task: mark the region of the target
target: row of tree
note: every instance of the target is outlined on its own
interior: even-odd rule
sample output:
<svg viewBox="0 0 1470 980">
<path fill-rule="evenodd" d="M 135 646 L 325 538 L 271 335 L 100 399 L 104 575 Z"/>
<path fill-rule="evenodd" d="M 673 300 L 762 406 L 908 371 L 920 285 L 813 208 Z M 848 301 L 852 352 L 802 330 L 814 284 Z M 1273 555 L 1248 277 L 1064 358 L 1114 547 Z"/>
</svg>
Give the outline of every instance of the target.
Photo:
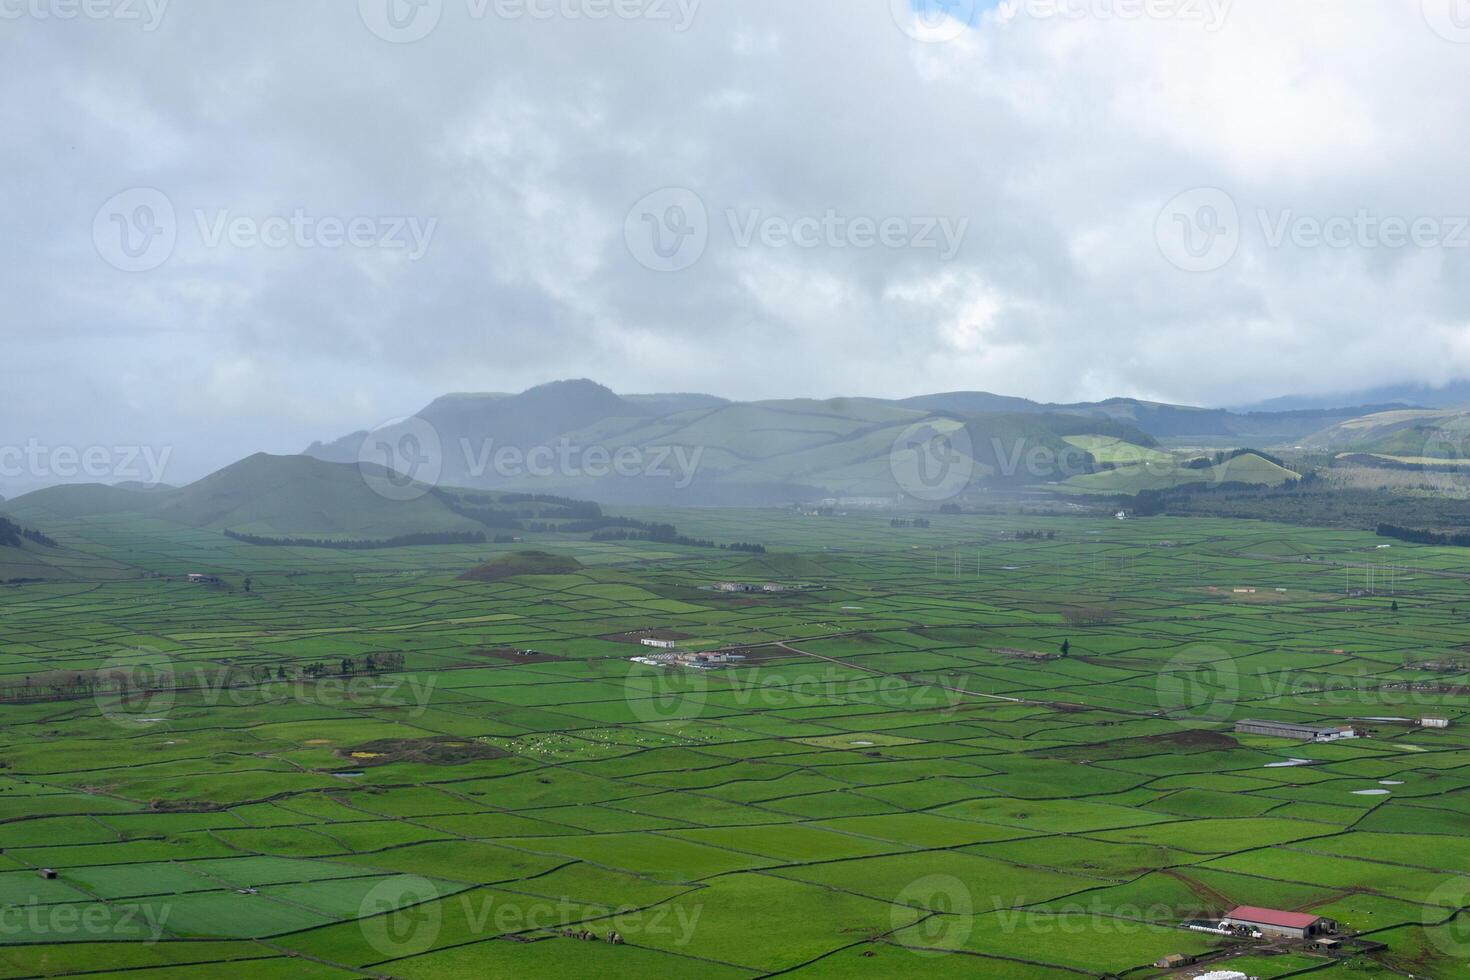
<svg viewBox="0 0 1470 980">
<path fill-rule="evenodd" d="M 20 547 L 23 541 L 30 541 L 45 547 L 55 548 L 59 546 L 56 541 L 39 531 L 23 527 L 7 518 L 0 516 L 0 546 L 7 547 Z"/>
<path fill-rule="evenodd" d="M 366 540 L 342 540 L 294 537 L 269 537 L 237 532 L 228 529 L 223 532 L 226 537 L 252 545 L 320 548 L 343 550 L 372 550 L 429 545 L 485 544 L 486 540 L 485 532 L 427 532 L 402 535 L 386 539 Z"/>
<path fill-rule="evenodd" d="M 1377 529 L 1378 536 L 1392 538 L 1405 542 L 1441 546 L 1470 547 L 1470 532 L 1438 532 L 1425 529 L 1418 529 L 1389 524 L 1378 524 Z"/>
<path fill-rule="evenodd" d="M 280 681 L 373 675 L 401 670 L 405 664 L 403 655 L 392 650 L 310 663 L 242 666 L 203 664 L 181 665 L 146 665 L 83 671 L 52 671 L 16 678 L 0 678 L 0 701 L 19 702 L 66 698 L 111 693 L 123 694 L 208 688 L 217 689 L 242 687 Z"/>
</svg>

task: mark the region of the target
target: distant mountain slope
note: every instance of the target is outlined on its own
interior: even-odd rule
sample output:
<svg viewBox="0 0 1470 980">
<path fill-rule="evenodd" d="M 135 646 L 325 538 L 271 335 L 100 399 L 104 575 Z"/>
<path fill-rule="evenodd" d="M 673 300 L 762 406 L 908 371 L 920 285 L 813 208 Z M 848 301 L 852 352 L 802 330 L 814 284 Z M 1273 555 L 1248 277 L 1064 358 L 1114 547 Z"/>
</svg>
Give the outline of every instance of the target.
<svg viewBox="0 0 1470 980">
<path fill-rule="evenodd" d="M 0 585 L 11 585 L 32 581 L 69 581 L 85 579 L 107 579 L 131 577 L 133 571 L 112 560 L 72 550 L 39 528 L 24 526 L 0 513 Z"/>
<path fill-rule="evenodd" d="M 871 398 L 793 399 L 737 403 L 698 394 L 620 396 L 589 381 L 569 381 L 540 386 L 519 395 L 455 395 L 437 400 L 412 420 L 372 433 L 372 445 L 396 445 L 403 436 L 417 434 L 413 445 L 436 442 L 440 485 L 559 494 L 616 503 L 673 504 L 779 503 L 828 495 L 894 496 L 901 492 L 894 473 L 895 444 L 920 432 L 962 430 L 978 484 L 1048 482 L 1060 478 L 1053 469 L 1042 475 L 1018 464 L 1028 452 L 1068 456 L 1087 469 L 1087 454 L 1064 441 L 1064 436 L 1087 435 L 1152 445 L 1152 437 L 1124 420 L 1128 411 L 1067 414 L 1045 411 L 975 411 L 976 406 L 1029 407 L 1024 400 L 964 393 L 934 399 L 934 407 Z M 345 462 L 357 459 L 363 434 L 310 448 L 312 456 Z"/>
<path fill-rule="evenodd" d="M 159 518 L 192 527 L 289 536 L 299 534 L 384 538 L 411 533 L 483 530 L 474 523 L 449 511 L 439 499 L 428 495 L 409 500 L 395 499 L 396 491 L 383 476 L 367 472 L 354 465 L 326 464 L 306 456 L 273 456 L 258 453 L 166 496 L 148 511 Z"/>
<path fill-rule="evenodd" d="M 423 532 L 484 530 L 484 526 L 452 512 L 440 498 L 429 494 L 413 500 L 396 500 L 383 475 L 365 474 L 356 466 L 325 462 L 308 457 L 256 454 L 183 488 L 145 492 L 95 485 L 57 487 L 30 493 L 6 504 L 6 513 L 44 525 L 46 516 L 71 518 L 133 513 L 195 528 L 281 536 L 304 535 L 383 538 Z"/>
<path fill-rule="evenodd" d="M 620 524 L 620 518 L 607 518 L 596 504 L 584 500 L 453 489 L 406 482 L 375 466 L 324 462 L 313 457 L 255 454 L 187 486 L 166 491 L 142 492 L 99 486 L 65 486 L 34 492 L 6 504 L 0 512 L 42 529 L 50 522 L 127 515 L 203 530 L 226 531 L 257 538 L 330 540 L 380 543 L 388 539 L 437 534 L 492 536 L 499 533 L 552 531 Z"/>
<path fill-rule="evenodd" d="M 1090 447 L 1171 445 L 1219 449 L 1293 447 L 1306 437 L 1366 414 L 1361 408 L 1306 408 L 1289 411 L 1242 413 L 1124 398 L 1092 402 L 1048 403 L 979 391 L 957 391 L 893 400 L 855 397 L 734 402 L 695 393 L 622 396 L 586 379 L 548 383 L 518 394 L 454 394 L 435 400 L 413 418 L 369 434 L 359 433 L 307 449 L 308 455 L 336 462 L 356 462 L 363 446 L 372 446 L 374 459 L 384 447 L 407 446 L 434 454 L 437 484 L 481 489 L 551 493 L 617 504 L 769 504 L 823 496 L 892 496 L 901 492 L 894 468 L 916 464 L 914 432 L 931 439 L 962 430 L 975 486 L 1056 484 L 1085 474 L 1108 460 L 1088 459 Z M 1026 451 L 1069 465 L 1019 465 Z M 911 444 L 895 456 L 895 443 L 903 438 Z"/>
<path fill-rule="evenodd" d="M 1046 410 L 1045 404 L 1022 397 L 999 395 L 980 391 L 959 391 L 924 395 L 898 400 L 896 404 L 928 412 L 945 412 L 961 414 L 972 414 L 1006 412 L 1041 412 Z"/>
<path fill-rule="evenodd" d="M 1370 389 L 1338 392 L 1319 396 L 1284 396 L 1234 408 L 1238 412 L 1278 412 L 1313 409 L 1335 409 L 1342 406 L 1359 406 L 1358 415 L 1369 414 L 1371 406 L 1376 406 L 1385 411 L 1397 408 L 1462 408 L 1470 405 L 1470 381 L 1462 380 L 1438 386 L 1411 383 L 1377 387 Z"/>
<path fill-rule="evenodd" d="M 692 393 L 663 394 L 621 395 L 623 400 L 639 408 L 650 417 L 660 417 L 698 409 L 709 409 L 729 404 L 728 400 L 711 395 Z"/>
<path fill-rule="evenodd" d="M 1246 452 L 1221 462 L 1197 468 L 1181 465 L 1179 460 L 1159 461 L 1150 460 L 1105 471 L 1078 476 L 1068 480 L 1061 489 L 1067 492 L 1102 494 L 1134 494 L 1147 490 L 1163 490 L 1191 484 L 1218 486 L 1225 484 L 1239 484 L 1279 486 L 1299 478 L 1299 474 L 1253 452 Z"/>
<path fill-rule="evenodd" d="M 1272 445 L 1291 442 L 1326 427 L 1369 412 L 1404 407 L 1400 405 L 1347 403 L 1356 407 L 1304 407 L 1278 411 L 1241 412 L 1218 408 L 1202 408 L 1117 397 L 1099 402 L 1041 403 L 1026 399 L 980 392 L 955 392 L 903 399 L 899 404 L 940 412 L 972 412 L 1053 413 L 1088 416 L 1126 422 L 1156 438 L 1180 440 L 1196 439 L 1208 445 L 1249 442 Z"/>
<path fill-rule="evenodd" d="M 1463 461 L 1470 458 L 1470 413 L 1449 410 L 1419 409 L 1375 413 L 1343 422 L 1313 434 L 1305 440 L 1305 445 L 1341 453 L 1349 452 L 1381 455 L 1403 462 L 1432 461 Z"/>
<path fill-rule="evenodd" d="M 461 439 L 468 439 L 474 446 L 491 437 L 497 445 L 528 447 L 545 443 L 561 434 L 611 417 L 639 418 L 658 410 L 662 402 L 654 401 L 649 408 L 623 399 L 606 388 L 586 379 L 545 384 L 516 395 L 496 394 L 452 394 L 436 399 L 414 416 L 434 426 L 444 446 L 458 446 Z M 365 433 L 355 433 L 329 443 L 313 443 L 304 454 L 335 462 L 357 462 Z M 400 425 L 375 431 L 375 437 L 391 442 L 413 429 Z M 446 462 L 461 463 L 465 454 L 456 452 L 446 455 Z M 464 475 L 457 466 L 444 474 L 452 479 Z M 667 404 L 681 406 L 677 396 L 668 396 Z"/>
<path fill-rule="evenodd" d="M 52 517 L 70 518 L 135 512 L 148 507 L 155 497 L 120 485 L 112 486 L 97 484 L 72 484 L 53 487 L 22 495 L 6 503 L 4 511 L 22 519 L 34 516 L 39 518 Z"/>
</svg>

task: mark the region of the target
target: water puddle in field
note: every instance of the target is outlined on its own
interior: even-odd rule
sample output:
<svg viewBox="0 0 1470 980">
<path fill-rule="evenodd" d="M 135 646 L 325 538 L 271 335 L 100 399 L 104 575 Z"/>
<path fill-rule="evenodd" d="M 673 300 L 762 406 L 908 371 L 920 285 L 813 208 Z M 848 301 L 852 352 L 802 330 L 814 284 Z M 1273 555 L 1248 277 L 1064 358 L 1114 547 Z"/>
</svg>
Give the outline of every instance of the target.
<svg viewBox="0 0 1470 980">
<path fill-rule="evenodd" d="M 1365 790 L 1353 791 L 1353 795 L 1364 796 L 1385 796 L 1390 795 L 1390 791 L 1385 789 L 1367 789 Z"/>
<path fill-rule="evenodd" d="M 1306 766 L 1314 764 L 1314 760 L 1296 759 L 1294 758 L 1289 760 L 1269 763 L 1264 766 L 1267 768 L 1284 768 L 1291 767 Z"/>
<path fill-rule="evenodd" d="M 1399 786 L 1404 785 L 1404 782 L 1400 780 L 1379 780 L 1379 786 Z"/>
<path fill-rule="evenodd" d="M 843 606 L 840 608 L 844 611 L 861 611 L 863 607 L 859 606 Z"/>
<path fill-rule="evenodd" d="M 1009 566 L 1001 566 L 1001 570 L 1010 571 L 1015 571 L 1020 570 L 1020 566 L 1007 565 Z"/>
<path fill-rule="evenodd" d="M 342 778 L 357 778 L 363 776 L 365 772 L 359 771 L 330 772 L 330 775 Z"/>
<path fill-rule="evenodd" d="M 876 744 L 870 741 L 855 741 L 850 744 L 857 747 L 870 747 Z"/>
</svg>

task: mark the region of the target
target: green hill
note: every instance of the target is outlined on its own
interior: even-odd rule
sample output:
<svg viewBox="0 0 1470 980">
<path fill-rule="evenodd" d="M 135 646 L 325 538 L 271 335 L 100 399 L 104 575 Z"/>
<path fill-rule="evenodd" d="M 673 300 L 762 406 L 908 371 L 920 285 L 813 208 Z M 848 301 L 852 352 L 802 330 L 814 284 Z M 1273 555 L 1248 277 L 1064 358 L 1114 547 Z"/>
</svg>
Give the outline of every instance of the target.
<svg viewBox="0 0 1470 980">
<path fill-rule="evenodd" d="M 1391 462 L 1430 465 L 1444 464 L 1463 465 L 1470 459 L 1470 413 L 1444 410 L 1402 410 L 1371 414 L 1335 425 L 1308 437 L 1306 445 L 1339 453 L 1357 453 L 1378 456 Z"/>
<path fill-rule="evenodd" d="M 63 581 L 128 577 L 135 572 L 114 561 L 75 551 L 52 538 L 40 529 L 21 525 L 8 517 L 0 515 L 0 584 L 7 585 L 40 580 Z"/>
<path fill-rule="evenodd" d="M 1360 413 L 1398 406 L 1245 412 L 1118 398 L 1092 402 L 1046 403 L 976 391 L 949 392 L 897 400 L 869 398 L 791 399 L 739 403 L 697 394 L 621 396 L 589 380 L 553 382 L 518 394 L 453 394 L 433 401 L 412 420 L 371 433 L 378 442 L 432 431 L 442 455 L 441 484 L 491 490 L 549 493 L 621 505 L 767 505 L 832 496 L 898 498 L 904 490 L 894 473 L 932 462 L 920 455 L 956 435 L 946 454 L 972 476 L 971 489 L 1129 483 L 1124 477 L 1095 475 L 1101 464 L 1143 463 L 1163 439 L 1171 446 L 1218 447 L 1295 445 L 1304 434 L 1346 424 Z M 368 434 L 362 432 L 306 450 L 318 458 L 351 463 Z M 1176 461 L 1161 452 L 1152 462 L 1167 469 Z M 1161 482 L 1142 470 L 1128 474 L 1148 484 Z"/>
<path fill-rule="evenodd" d="M 1200 466 L 1180 455 L 1163 459 L 1148 458 L 1111 469 L 1070 478 L 1060 489 L 1066 492 L 1097 494 L 1136 494 L 1145 490 L 1165 490 L 1192 484 L 1219 485 L 1229 483 L 1271 486 L 1278 486 L 1299 478 L 1299 474 L 1253 452 L 1246 452 L 1221 462 Z"/>
<path fill-rule="evenodd" d="M 896 462 L 934 435 L 964 430 L 955 450 L 969 453 L 976 486 L 1052 483 L 1092 466 L 1086 451 L 1065 441 L 1066 436 L 1088 436 L 1152 447 L 1155 441 L 1138 427 L 1100 412 L 1067 414 L 1018 399 L 962 395 L 936 399 L 933 406 L 868 398 L 792 399 L 737 403 L 700 395 L 620 396 L 587 380 L 542 385 L 521 394 L 450 395 L 434 401 L 409 422 L 374 432 L 373 438 L 390 442 L 399 434 L 431 427 L 442 453 L 442 484 L 486 489 L 557 494 L 621 504 L 670 505 L 780 503 L 829 495 L 897 497 L 902 491 L 894 474 Z M 307 453 L 326 460 L 353 461 L 366 434 L 358 433 L 329 444 L 314 444 Z M 1040 467 L 1027 464 L 1037 452 L 1053 463 Z M 540 470 L 526 462 L 539 454 Z M 616 470 L 607 460 L 624 461 Z"/>
<path fill-rule="evenodd" d="M 575 499 L 435 488 L 391 482 L 382 468 L 320 461 L 311 457 L 255 454 L 185 487 L 146 492 L 98 485 L 56 487 L 28 494 L 5 505 L 4 512 L 44 528 L 49 521 L 131 514 L 199 530 L 226 531 L 263 538 L 376 541 L 412 535 L 558 529 L 569 523 L 595 522 L 603 517 L 598 505 Z"/>
<path fill-rule="evenodd" d="M 577 559 L 566 555 L 558 555 L 532 550 L 525 550 L 502 555 L 489 562 L 459 576 L 460 580 L 486 582 L 492 582 L 520 576 L 571 574 L 582 570 L 583 566 Z"/>
<path fill-rule="evenodd" d="M 386 538 L 398 535 L 428 532 L 483 530 L 479 524 L 450 511 L 440 499 L 429 494 L 403 501 L 383 475 L 352 465 L 324 463 L 306 456 L 273 456 L 258 453 L 175 492 L 163 495 L 148 512 L 163 520 L 198 528 L 287 536 L 306 534 L 330 536 Z"/>
<path fill-rule="evenodd" d="M 97 485 L 55 487 L 28 494 L 7 504 L 6 511 L 20 519 L 31 519 L 43 526 L 47 518 L 77 518 L 131 513 L 193 528 L 287 537 L 298 535 L 375 538 L 427 532 L 484 530 L 484 525 L 451 511 L 444 501 L 431 493 L 406 502 L 375 491 L 385 489 L 386 479 L 353 465 L 329 463 L 307 457 L 255 454 L 186 487 L 148 492 Z"/>
</svg>

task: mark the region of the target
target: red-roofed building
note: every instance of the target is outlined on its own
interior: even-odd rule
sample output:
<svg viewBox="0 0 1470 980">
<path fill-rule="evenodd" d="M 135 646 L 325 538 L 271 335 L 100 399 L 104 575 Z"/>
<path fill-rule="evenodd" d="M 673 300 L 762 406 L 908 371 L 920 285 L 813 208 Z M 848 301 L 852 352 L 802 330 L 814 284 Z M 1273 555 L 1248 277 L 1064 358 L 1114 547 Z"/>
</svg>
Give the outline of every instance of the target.
<svg viewBox="0 0 1470 980">
<path fill-rule="evenodd" d="M 1258 931 L 1264 935 L 1303 939 L 1318 935 L 1338 933 L 1338 922 L 1310 913 L 1290 912 L 1249 906 L 1240 906 L 1228 913 L 1222 923 L 1225 927 Z"/>
</svg>

